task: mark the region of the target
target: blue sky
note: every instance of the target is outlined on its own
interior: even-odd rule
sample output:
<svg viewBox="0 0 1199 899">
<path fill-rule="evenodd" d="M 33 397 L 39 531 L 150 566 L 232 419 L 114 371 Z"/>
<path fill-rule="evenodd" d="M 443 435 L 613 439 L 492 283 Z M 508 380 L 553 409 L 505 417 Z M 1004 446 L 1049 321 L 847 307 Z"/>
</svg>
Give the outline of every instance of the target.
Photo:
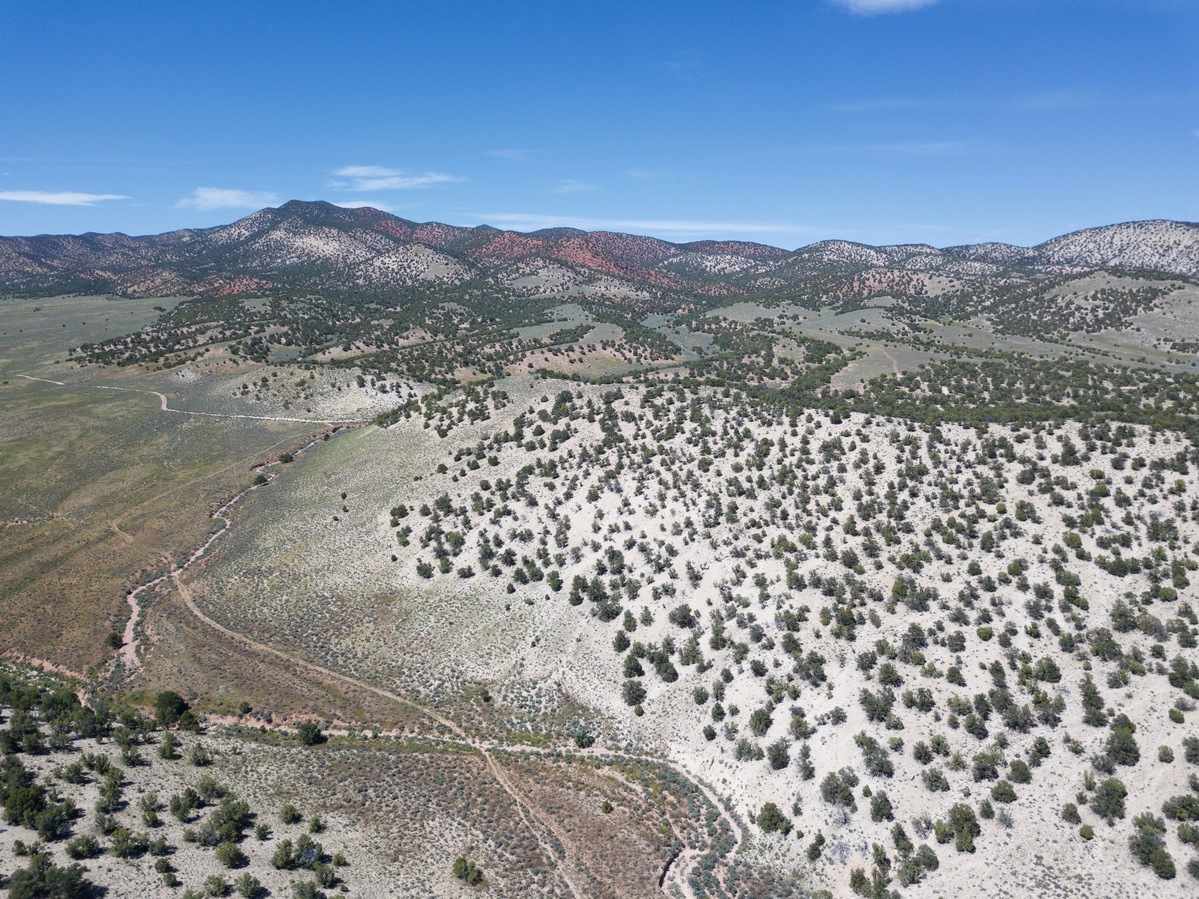
<svg viewBox="0 0 1199 899">
<path fill-rule="evenodd" d="M 220 224 L 291 198 L 375 205 L 407 218 L 518 228 L 571 225 L 653 234 L 671 239 L 737 238 L 793 247 L 826 238 L 945 244 L 991 240 L 1030 244 L 1076 228 L 1143 218 L 1199 219 L 1199 0 L 796 0 L 737 5 L 726 2 L 491 3 L 161 2 L 6 0 L 0 13 L 0 235 L 118 230 L 136 234 Z"/>
</svg>

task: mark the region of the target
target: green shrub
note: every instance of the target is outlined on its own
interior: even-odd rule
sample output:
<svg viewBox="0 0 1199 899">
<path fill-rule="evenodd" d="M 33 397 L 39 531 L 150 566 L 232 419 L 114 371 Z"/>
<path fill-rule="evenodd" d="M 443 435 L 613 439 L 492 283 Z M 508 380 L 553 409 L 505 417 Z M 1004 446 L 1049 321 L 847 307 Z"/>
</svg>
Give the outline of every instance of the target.
<svg viewBox="0 0 1199 899">
<path fill-rule="evenodd" d="M 622 687 L 622 697 L 625 703 L 630 706 L 638 706 L 645 700 L 647 693 L 643 685 L 638 680 L 630 679 L 625 681 Z"/>
<path fill-rule="evenodd" d="M 1199 795 L 1187 794 L 1168 798 L 1162 805 L 1163 814 L 1169 819 L 1181 821 L 1199 821 Z M 1199 786 L 1199 779 L 1192 777 L 1191 784 L 1193 788 Z"/>
<path fill-rule="evenodd" d="M 760 737 L 764 736 L 772 724 L 772 718 L 769 712 L 764 708 L 755 710 L 750 716 L 749 721 L 749 726 L 751 731 L 755 736 Z"/>
<path fill-rule="evenodd" d="M 302 815 L 294 805 L 289 803 L 282 806 L 280 810 L 280 819 L 285 824 L 296 824 L 302 820 Z"/>
<path fill-rule="evenodd" d="M 780 738 L 779 740 L 771 744 L 767 748 L 767 755 L 770 766 L 773 770 L 780 770 L 789 766 L 790 760 L 786 738 Z"/>
<path fill-rule="evenodd" d="M 235 842 L 224 842 L 219 845 L 216 850 L 216 856 L 219 862 L 227 868 L 233 869 L 243 867 L 248 863 L 248 859 L 245 854 Z"/>
<path fill-rule="evenodd" d="M 1005 779 L 1001 779 L 992 787 L 991 794 L 992 798 L 997 802 L 1008 803 L 1014 802 L 1017 797 L 1016 793 L 1011 783 Z"/>
<path fill-rule="evenodd" d="M 100 854 L 101 848 L 96 838 L 88 834 L 82 834 L 74 837 L 68 841 L 64 847 L 67 855 L 71 858 L 77 860 L 92 858 Z"/>
<path fill-rule="evenodd" d="M 872 820 L 877 822 L 893 820 L 893 807 L 886 792 L 881 790 L 872 796 L 870 810 Z"/>
<path fill-rule="evenodd" d="M 302 722 L 297 729 L 297 736 L 301 744 L 307 746 L 311 746 L 325 742 L 325 738 L 319 725 L 312 722 Z"/>
<path fill-rule="evenodd" d="M 821 784 L 820 790 L 822 798 L 831 805 L 845 807 L 852 811 L 856 811 L 856 799 L 853 792 L 859 781 L 857 777 L 850 768 L 844 768 L 837 772 L 832 772 L 825 777 Z"/>
<path fill-rule="evenodd" d="M 159 725 L 163 727 L 168 727 L 176 723 L 183 714 L 189 709 L 189 705 L 183 697 L 176 692 L 167 690 L 157 693 L 154 703 L 155 717 Z"/>
<path fill-rule="evenodd" d="M 1123 726 L 1114 726 L 1106 745 L 1106 752 L 1117 764 L 1127 766 L 1135 765 L 1140 760 L 1140 753 L 1131 728 Z"/>
<path fill-rule="evenodd" d="M 1172 858 L 1166 849 L 1163 838 L 1166 831 L 1164 820 L 1148 812 L 1138 815 L 1134 820 L 1134 834 L 1129 840 L 1130 849 L 1133 855 L 1141 864 L 1150 866 L 1161 879 L 1171 879 L 1176 876 L 1176 869 Z"/>
<path fill-rule="evenodd" d="M 125 828 L 118 828 L 111 834 L 109 851 L 116 856 L 124 859 L 135 858 L 145 854 L 148 848 L 148 838 L 144 835 L 135 833 Z"/>
<path fill-rule="evenodd" d="M 963 803 L 959 803 L 950 808 L 948 825 L 955 838 L 955 848 L 960 852 L 975 852 L 973 838 L 981 834 L 981 829 L 974 811 L 970 806 Z"/>
<path fill-rule="evenodd" d="M 821 831 L 816 836 L 806 849 L 806 856 L 809 861 L 814 862 L 821 857 L 826 840 Z"/>
<path fill-rule="evenodd" d="M 167 733 L 163 737 L 158 749 L 158 757 L 165 760 L 174 760 L 180 757 L 177 750 L 179 744 L 177 736 L 173 733 Z"/>
<path fill-rule="evenodd" d="M 235 883 L 235 888 L 239 896 L 243 897 L 243 899 L 256 899 L 265 892 L 261 883 L 257 878 L 247 872 L 242 874 Z"/>
<path fill-rule="evenodd" d="M 1150 860 L 1150 864 L 1154 872 L 1159 878 L 1166 879 L 1173 879 L 1176 875 L 1176 871 L 1175 864 L 1170 853 L 1163 848 L 1158 848 L 1152 854 Z"/>
<path fill-rule="evenodd" d="M 29 866 L 13 873 L 8 882 L 8 899 L 83 899 L 92 895 L 93 886 L 85 877 L 85 870 L 77 864 L 59 868 L 46 854 L 36 853 L 31 856 Z"/>
<path fill-rule="evenodd" d="M 1091 809 L 1110 824 L 1117 818 L 1123 818 L 1125 814 L 1125 799 L 1127 795 L 1127 789 L 1119 779 L 1111 777 L 1100 783 L 1090 803 Z"/>
<path fill-rule="evenodd" d="M 483 881 L 483 874 L 482 869 L 477 866 L 475 862 L 469 860 L 463 857 L 458 857 L 454 862 L 451 870 L 454 876 L 459 879 L 470 885 L 477 885 Z"/>
<path fill-rule="evenodd" d="M 787 817 L 783 815 L 779 807 L 774 802 L 767 802 L 762 807 L 756 818 L 756 824 L 766 833 L 780 832 L 785 835 L 791 831 L 792 823 Z"/>
<path fill-rule="evenodd" d="M 1199 738 L 1193 737 L 1188 737 L 1183 740 L 1184 757 L 1188 764 L 1199 764 Z"/>
<path fill-rule="evenodd" d="M 298 866 L 298 862 L 294 850 L 292 840 L 284 838 L 277 846 L 271 858 L 270 863 L 275 869 L 284 870 L 291 870 Z"/>
</svg>

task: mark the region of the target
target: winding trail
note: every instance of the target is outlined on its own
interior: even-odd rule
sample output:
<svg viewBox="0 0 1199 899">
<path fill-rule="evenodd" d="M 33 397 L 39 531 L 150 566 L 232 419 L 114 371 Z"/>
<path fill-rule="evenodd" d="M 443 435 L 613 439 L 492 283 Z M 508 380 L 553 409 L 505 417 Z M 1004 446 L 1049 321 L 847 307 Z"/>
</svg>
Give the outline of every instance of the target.
<svg viewBox="0 0 1199 899">
<path fill-rule="evenodd" d="M 140 599 L 141 595 L 192 564 L 205 554 L 215 540 L 229 527 L 230 523 L 224 512 L 245 495 L 246 490 L 236 495 L 215 513 L 213 517 L 220 517 L 224 523 L 183 565 L 129 592 L 127 598 L 131 613 L 124 629 L 120 657 L 127 671 L 131 672 L 139 668 L 137 629 L 141 612 Z M 96 389 L 153 395 L 159 399 L 161 411 L 190 416 L 317 424 L 337 426 L 361 425 L 366 423 L 364 419 L 335 420 L 274 416 L 261 416 L 233 413 L 218 413 L 170 408 L 167 396 L 160 392 L 146 389 L 90 384 L 85 382 L 84 386 L 90 386 Z M 69 386 L 64 382 L 19 373 L 20 378 L 62 387 Z M 119 528 L 119 518 L 110 522 L 110 529 L 126 543 L 133 544 L 133 538 Z"/>
<path fill-rule="evenodd" d="M 429 706 L 270 646 L 215 621 L 200 608 L 181 575 L 198 562 L 231 527 L 230 510 L 249 493 L 271 482 L 245 487 L 210 514 L 222 524 L 186 559 L 126 594 L 129 610 L 119 657 L 127 676 L 140 668 L 138 623 L 141 619 L 141 597 L 169 580 L 192 615 L 208 627 L 241 644 L 330 681 L 358 689 L 402 706 L 450 731 L 456 743 L 480 753 L 495 781 L 510 796 L 526 829 L 532 834 L 548 863 L 575 899 L 583 899 L 587 893 L 570 874 L 576 863 L 570 840 L 549 815 L 525 798 L 494 756 L 502 747 L 499 742 L 469 736 L 461 726 Z M 237 414 L 233 412 L 206 412 L 171 408 L 166 394 L 142 388 L 92 384 L 77 385 L 24 374 L 17 377 L 58 387 L 89 386 L 101 390 L 148 394 L 158 398 L 159 409 L 172 414 L 212 418 L 241 418 L 245 420 L 324 424 L 337 428 L 367 424 L 361 417 L 349 420 Z M 677 892 L 692 896 L 687 874 L 702 853 L 685 847 L 665 864 L 659 884 L 665 893 Z M 742 842 L 747 838 L 738 822 L 726 815 L 721 802 L 712 789 L 676 762 L 671 762 L 713 806 Z M 598 759 L 615 759 L 597 749 L 571 749 L 566 752 Z M 522 747 L 522 752 L 543 755 L 561 753 L 561 747 Z M 115 534 L 130 543 L 134 539 L 121 529 L 118 518 L 108 523 Z M 623 759 L 661 764 L 664 760 L 653 756 L 621 755 Z M 296 455 L 321 440 L 319 435 L 296 451 Z M 562 854 L 545 836 L 549 832 Z"/>
<path fill-rule="evenodd" d="M 146 389 L 121 387 L 105 385 L 90 385 L 98 389 L 146 394 L 156 396 L 160 401 L 161 411 L 177 414 L 206 417 L 255 420 L 337 425 L 358 424 L 366 423 L 364 419 L 353 419 L 343 420 L 302 418 L 278 416 L 262 416 L 234 413 L 221 413 L 176 409 L 170 407 L 168 398 L 160 392 Z"/>
<path fill-rule="evenodd" d="M 135 542 L 133 537 L 121 529 L 119 523 L 119 519 L 112 519 L 109 524 L 110 529 L 127 544 L 132 544 Z"/>
<path fill-rule="evenodd" d="M 14 662 L 23 666 L 35 668 L 60 675 L 77 681 L 80 685 L 77 695 L 82 695 L 82 685 L 87 681 L 87 675 L 52 661 L 28 655 L 11 650 L 0 653 L 0 659 Z"/>
<path fill-rule="evenodd" d="M 385 689 L 280 650 L 223 625 L 206 614 L 195 601 L 191 590 L 178 576 L 197 559 L 231 526 L 225 514 L 232 500 L 217 513 L 225 523 L 185 564 L 159 580 L 170 577 L 187 609 L 198 619 L 217 632 L 258 652 L 272 656 L 322 678 L 362 690 L 407 708 L 437 723 L 457 737 L 457 741 L 481 754 L 496 781 L 516 805 L 520 819 L 541 847 L 542 853 L 576 899 L 583 899 L 587 893 L 571 879 L 570 870 L 573 861 L 570 841 L 549 815 L 524 798 L 495 758 L 494 750 L 500 748 L 498 743 L 470 737 L 456 722 L 428 706 Z M 692 894 L 687 877 L 690 863 L 697 862 L 701 852 L 686 847 L 666 864 L 659 883 L 665 893 L 671 885 L 687 895 Z M 725 816 L 720 802 L 707 786 L 687 773 L 687 778 L 721 816 Z M 552 834 L 562 849 L 561 864 L 553 847 L 544 840 L 538 826 Z M 545 756 L 557 752 L 557 748 L 523 747 L 522 752 Z M 576 754 L 598 759 L 610 758 L 603 753 L 590 750 L 572 750 Z M 743 842 L 745 835 L 734 820 L 730 825 Z M 644 756 L 624 756 L 631 760 L 661 762 Z"/>
<path fill-rule="evenodd" d="M 901 374 L 899 365 L 897 361 L 885 347 L 880 346 L 879 348 L 882 353 L 891 362 L 894 373 L 897 375 Z"/>
<path fill-rule="evenodd" d="M 210 514 L 210 518 L 219 518 L 222 523 L 186 560 L 169 568 L 167 572 L 128 592 L 126 598 L 130 608 L 130 617 L 125 626 L 120 656 L 127 672 L 132 672 L 141 666 L 138 654 L 140 641 L 137 632 L 137 625 L 141 616 L 140 596 L 169 579 L 178 584 L 178 574 L 189 568 L 203 557 L 217 540 L 230 528 L 232 523 L 227 512 L 252 491 L 269 484 L 268 480 L 262 483 L 252 484 L 241 490 Z M 322 439 L 323 435 L 331 432 L 321 432 L 295 451 L 295 455 L 299 455 Z M 132 542 L 132 538 L 119 529 L 118 520 L 113 520 L 109 527 L 118 534 Z M 354 423 L 344 427 L 345 431 L 355 429 L 361 425 Z M 269 462 L 257 467 L 261 469 L 279 463 Z M 341 425 L 334 427 L 333 432 L 344 429 Z M 216 624 L 206 620 L 212 627 Z M 169 567 L 171 560 L 165 559 Z"/>
<path fill-rule="evenodd" d="M 126 596 L 131 612 L 124 631 L 120 657 L 127 675 L 140 667 L 137 626 L 141 618 L 141 596 L 167 581 L 171 581 L 188 610 L 200 621 L 215 631 L 260 653 L 271 656 L 323 678 L 370 693 L 409 709 L 447 729 L 462 743 L 480 752 L 495 780 L 513 801 L 524 825 L 533 836 L 550 866 L 576 899 L 584 899 L 586 892 L 575 883 L 569 872 L 572 862 L 569 843 L 550 818 L 525 799 L 496 760 L 492 752 L 494 745 L 471 739 L 457 723 L 429 707 L 397 694 L 279 650 L 231 629 L 211 618 L 198 606 L 190 589 L 180 575 L 206 555 L 212 547 L 231 527 L 230 509 L 252 491 L 270 483 L 252 485 L 241 490 L 213 512 L 211 516 L 222 522 L 188 558 L 165 573 L 130 591 Z M 558 864 L 558 855 L 543 833 L 549 831 L 562 848 L 562 863 Z M 318 436 L 297 451 L 297 455 L 318 442 Z M 113 521 L 113 529 L 121 533 Z"/>
<path fill-rule="evenodd" d="M 496 761 L 488 745 L 470 738 L 458 724 L 429 707 L 389 691 L 286 653 L 224 626 L 199 609 L 189 587 L 179 578 L 180 568 L 163 577 L 170 577 L 189 611 L 202 622 L 214 630 L 263 654 L 270 655 L 323 678 L 365 691 L 410 709 L 448 729 L 463 743 L 480 752 L 494 778 L 514 802 L 525 826 L 537 841 L 542 852 L 575 898 L 582 899 L 586 895 L 572 880 L 568 872 L 570 854 L 557 828 L 525 800 Z M 555 864 L 557 855 L 530 819 L 552 833 L 563 847 L 563 865 Z M 215 533 L 188 563 L 194 562 L 230 525 L 228 518 L 219 513 L 226 525 Z"/>
<path fill-rule="evenodd" d="M 362 424 L 367 423 L 365 419 L 303 418 L 279 416 L 264 416 L 234 413 L 220 413 L 178 409 L 170 407 L 168 397 L 160 392 L 147 389 L 94 384 L 87 382 L 69 385 L 65 382 L 22 374 L 16 376 L 31 381 L 61 386 L 90 386 L 95 389 L 136 393 L 152 395 L 159 399 L 161 411 L 176 414 L 204 417 L 220 418 L 336 425 Z"/>
<path fill-rule="evenodd" d="M 64 382 L 41 378 L 23 374 L 19 374 L 17 377 L 33 381 L 52 384 L 59 386 L 66 386 Z"/>
<path fill-rule="evenodd" d="M 271 656 L 323 679 L 364 691 L 404 707 L 450 731 L 455 742 L 480 753 L 494 779 L 513 801 L 524 825 L 535 839 L 550 866 L 575 899 L 583 899 L 588 894 L 573 879 L 570 872 L 575 865 L 570 841 L 550 816 L 524 797 L 495 757 L 495 752 L 504 748 L 497 741 L 472 738 L 459 724 L 425 704 L 267 645 L 214 620 L 201 609 L 181 575 L 207 555 L 215 543 L 232 528 L 231 509 L 252 491 L 269 485 L 270 480 L 245 487 L 210 514 L 222 523 L 185 560 L 126 594 L 130 612 L 119 657 L 127 675 L 140 668 L 138 624 L 142 616 L 142 595 L 169 580 L 191 614 L 211 629 L 263 655 Z M 703 853 L 686 847 L 666 864 L 660 882 L 664 893 L 670 895 L 672 890 L 691 897 L 688 873 Z M 163 410 L 182 414 L 332 424 L 335 431 L 363 425 L 361 419 L 345 422 L 194 412 L 170 409 L 165 395 L 152 391 L 94 385 L 99 389 L 126 390 L 157 395 Z M 713 807 L 741 844 L 747 838 L 738 821 L 727 814 L 713 790 L 678 762 L 670 762 Z M 562 747 L 521 747 L 520 752 L 538 755 L 560 754 Z M 601 750 L 570 748 L 566 752 L 583 757 L 613 758 Z M 623 755 L 624 759 L 660 764 L 666 760 L 658 757 Z M 299 455 L 321 440 L 323 434 L 316 436 L 295 452 Z M 550 833 L 561 850 L 561 857 L 544 834 Z M 111 529 L 128 539 L 114 521 Z"/>
</svg>

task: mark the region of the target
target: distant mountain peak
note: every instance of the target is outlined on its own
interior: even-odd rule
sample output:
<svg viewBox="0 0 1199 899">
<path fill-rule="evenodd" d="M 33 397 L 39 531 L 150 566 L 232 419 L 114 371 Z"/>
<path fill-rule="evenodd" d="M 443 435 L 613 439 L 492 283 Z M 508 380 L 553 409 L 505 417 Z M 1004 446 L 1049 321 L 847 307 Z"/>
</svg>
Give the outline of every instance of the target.
<svg viewBox="0 0 1199 899">
<path fill-rule="evenodd" d="M 878 247 L 842 239 L 823 240 L 791 251 L 762 244 L 733 241 L 671 242 L 649 236 L 561 227 L 528 232 L 411 221 L 372 207 L 347 208 L 322 200 L 291 200 L 222 226 L 141 237 L 96 234 L 0 238 L 0 290 L 11 293 L 83 290 L 149 296 L 228 289 L 227 284 L 254 284 L 256 289 L 392 289 L 417 284 L 454 284 L 483 276 L 526 292 L 547 284 L 591 284 L 597 295 L 671 293 L 675 307 L 688 296 L 749 294 L 766 290 L 817 291 L 854 289 L 864 283 L 858 273 L 880 272 L 871 284 L 906 285 L 931 274 L 960 278 L 1019 277 L 1112 268 L 1199 277 L 1199 224 L 1161 220 L 1124 223 L 1075 231 L 1029 248 L 996 242 L 937 249 L 924 243 Z M 839 288 L 829 278 L 850 279 Z"/>
</svg>

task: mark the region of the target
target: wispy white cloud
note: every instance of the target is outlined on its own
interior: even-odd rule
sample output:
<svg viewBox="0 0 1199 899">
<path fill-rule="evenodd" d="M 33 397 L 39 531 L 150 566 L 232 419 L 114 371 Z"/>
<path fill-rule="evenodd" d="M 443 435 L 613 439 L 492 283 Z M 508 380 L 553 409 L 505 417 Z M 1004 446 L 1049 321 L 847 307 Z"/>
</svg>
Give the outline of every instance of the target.
<svg viewBox="0 0 1199 899">
<path fill-rule="evenodd" d="M 334 174 L 343 177 L 359 178 L 378 177 L 387 177 L 399 174 L 398 170 L 395 170 L 380 166 L 345 166 L 335 171 Z"/>
<path fill-rule="evenodd" d="M 559 194 L 568 194 L 593 191 L 599 189 L 596 185 L 572 179 L 567 179 L 560 182 L 553 188 L 553 192 Z"/>
<path fill-rule="evenodd" d="M 124 195 L 83 193 L 79 192 L 61 192 L 18 190 L 16 191 L 0 191 L 0 201 L 22 202 L 46 205 L 92 206 L 99 202 L 106 201 L 131 199 Z"/>
<path fill-rule="evenodd" d="M 336 180 L 329 183 L 330 188 L 353 191 L 367 191 L 423 188 L 438 184 L 464 181 L 464 178 L 439 172 L 412 173 L 380 166 L 345 166 L 335 171 L 334 175 L 343 180 Z"/>
<path fill-rule="evenodd" d="M 203 211 L 212 211 L 224 209 L 258 209 L 274 205 L 280 201 L 278 195 L 270 192 L 208 187 L 200 187 L 195 189 L 191 195 L 180 199 L 176 204 L 176 208 L 191 208 Z"/>
<path fill-rule="evenodd" d="M 655 63 L 654 68 L 676 81 L 685 83 L 709 80 L 714 76 L 703 57 L 690 53 L 676 52 L 669 57 Z"/>
<path fill-rule="evenodd" d="M 482 221 L 515 229 L 533 229 L 571 227 L 587 230 L 618 230 L 639 233 L 652 232 L 662 234 L 701 236 L 740 234 L 818 233 L 817 229 L 793 224 L 772 222 L 671 219 L 616 219 L 502 212 L 478 215 Z"/>
<path fill-rule="evenodd" d="M 935 4 L 939 0 L 832 0 L 834 4 L 858 15 L 876 15 L 885 13 L 900 12 L 923 8 Z"/>
</svg>

